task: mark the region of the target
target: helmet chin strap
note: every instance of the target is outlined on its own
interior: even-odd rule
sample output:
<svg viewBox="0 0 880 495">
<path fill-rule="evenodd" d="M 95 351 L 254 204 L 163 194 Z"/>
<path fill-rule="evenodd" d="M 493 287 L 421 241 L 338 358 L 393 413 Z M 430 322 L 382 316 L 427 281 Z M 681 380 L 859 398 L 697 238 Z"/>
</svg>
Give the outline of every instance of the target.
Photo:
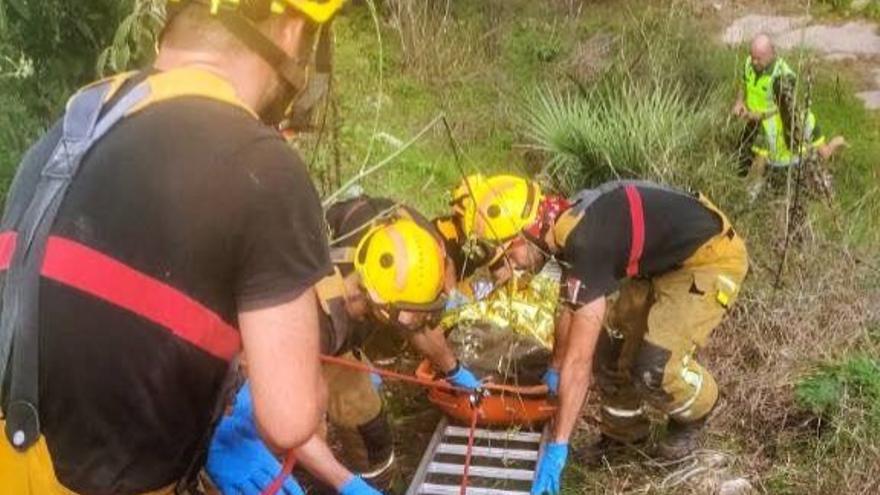
<svg viewBox="0 0 880 495">
<path fill-rule="evenodd" d="M 227 29 L 249 48 L 267 62 L 276 72 L 288 87 L 287 91 L 283 91 L 278 100 L 287 100 L 275 102 L 271 106 L 283 107 L 280 111 L 276 109 L 270 109 L 273 115 L 266 117 L 277 118 L 278 122 L 266 122 L 272 124 L 278 123 L 297 96 L 304 91 L 308 83 L 308 74 L 309 60 L 289 56 L 271 40 L 263 34 L 253 22 L 240 13 L 221 9 L 217 14 L 219 19 Z"/>
</svg>

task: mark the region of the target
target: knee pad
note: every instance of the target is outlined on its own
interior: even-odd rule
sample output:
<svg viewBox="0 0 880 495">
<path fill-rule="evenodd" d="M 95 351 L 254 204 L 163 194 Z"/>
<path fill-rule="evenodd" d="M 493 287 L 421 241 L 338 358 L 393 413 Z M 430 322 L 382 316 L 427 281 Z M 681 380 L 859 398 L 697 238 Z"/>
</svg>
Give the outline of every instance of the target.
<svg viewBox="0 0 880 495">
<path fill-rule="evenodd" d="M 669 361 L 671 357 L 671 352 L 647 341 L 644 341 L 634 364 L 633 368 L 636 384 L 648 394 L 660 398 L 667 399 L 668 395 L 663 389 L 663 384 L 666 365 Z"/>
</svg>

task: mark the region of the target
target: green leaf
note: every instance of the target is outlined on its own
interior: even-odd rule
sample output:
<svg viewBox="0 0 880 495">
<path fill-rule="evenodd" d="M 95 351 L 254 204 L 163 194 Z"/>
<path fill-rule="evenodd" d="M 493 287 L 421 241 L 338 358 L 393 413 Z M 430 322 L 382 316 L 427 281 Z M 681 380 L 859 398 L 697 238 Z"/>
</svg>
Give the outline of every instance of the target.
<svg viewBox="0 0 880 495">
<path fill-rule="evenodd" d="M 123 71 L 127 69 L 131 58 L 130 48 L 126 45 L 119 46 L 121 47 L 116 47 L 113 51 L 113 68 L 117 71 Z"/>
</svg>

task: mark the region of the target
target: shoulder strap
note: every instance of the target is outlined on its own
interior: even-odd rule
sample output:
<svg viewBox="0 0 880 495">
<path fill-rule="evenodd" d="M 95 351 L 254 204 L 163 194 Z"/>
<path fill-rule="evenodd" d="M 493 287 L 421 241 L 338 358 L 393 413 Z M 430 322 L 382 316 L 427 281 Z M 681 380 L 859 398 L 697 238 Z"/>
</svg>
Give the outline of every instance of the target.
<svg viewBox="0 0 880 495">
<path fill-rule="evenodd" d="M 332 326 L 329 337 L 330 346 L 329 353 L 338 354 L 345 346 L 352 331 L 351 321 L 345 309 L 344 290 L 344 281 L 339 269 L 335 268 L 333 273 L 324 278 L 315 285 L 316 294 L 322 309 L 329 318 Z"/>
<path fill-rule="evenodd" d="M 39 438 L 39 315 L 38 309 L 40 273 L 47 239 L 61 204 L 82 163 L 83 158 L 96 142 L 124 116 L 129 109 L 148 96 L 149 87 L 141 82 L 104 111 L 104 103 L 115 88 L 112 80 L 85 88 L 73 96 L 68 103 L 62 126 L 62 135 L 49 159 L 43 166 L 39 183 L 17 227 L 16 243 L 2 292 L 3 311 L 0 320 L 0 361 L 4 373 L 3 383 L 9 382 L 9 397 L 2 397 L 6 415 L 6 436 L 16 449 L 24 451 Z"/>
</svg>

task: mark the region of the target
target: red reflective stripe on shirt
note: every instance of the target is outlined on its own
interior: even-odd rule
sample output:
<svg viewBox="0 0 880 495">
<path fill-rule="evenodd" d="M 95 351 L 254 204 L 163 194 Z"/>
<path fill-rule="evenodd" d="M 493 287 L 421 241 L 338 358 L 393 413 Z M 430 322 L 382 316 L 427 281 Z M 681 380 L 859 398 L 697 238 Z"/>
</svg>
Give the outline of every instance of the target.
<svg viewBox="0 0 880 495">
<path fill-rule="evenodd" d="M 17 238 L 17 233 L 12 231 L 9 231 L 0 233 L 0 270 L 4 270 L 8 269 L 15 250 Z"/>
<path fill-rule="evenodd" d="M 642 200 L 639 192 L 635 185 L 628 185 L 624 188 L 626 193 L 629 205 L 631 223 L 632 239 L 630 249 L 629 261 L 627 266 L 626 273 L 629 278 L 638 275 L 639 271 L 639 263 L 643 253 L 645 238 L 645 226 Z"/>
<path fill-rule="evenodd" d="M 209 309 L 178 290 L 146 275 L 82 244 L 53 235 L 48 240 L 42 271 L 43 276 L 82 291 L 139 315 L 163 327 L 180 338 L 219 358 L 230 360 L 240 349 L 240 337 L 238 331 Z"/>
</svg>

